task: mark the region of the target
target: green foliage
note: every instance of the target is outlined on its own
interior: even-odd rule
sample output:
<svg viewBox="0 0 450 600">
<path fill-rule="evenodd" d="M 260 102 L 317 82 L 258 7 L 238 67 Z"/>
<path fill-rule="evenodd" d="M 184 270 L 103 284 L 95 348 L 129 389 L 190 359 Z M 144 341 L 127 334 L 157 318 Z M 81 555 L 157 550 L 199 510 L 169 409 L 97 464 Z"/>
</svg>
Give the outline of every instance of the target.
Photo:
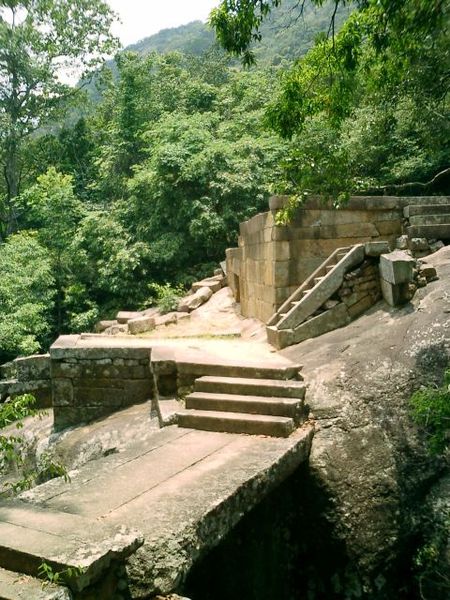
<svg viewBox="0 0 450 600">
<path fill-rule="evenodd" d="M 411 399 L 412 416 L 413 420 L 427 432 L 430 451 L 434 454 L 444 453 L 447 449 L 449 444 L 450 420 L 450 370 L 447 370 L 444 377 L 444 382 L 442 386 L 437 388 L 429 387 L 425 387 L 415 392 Z"/>
<path fill-rule="evenodd" d="M 16 215 L 12 201 L 19 193 L 23 141 L 45 123 L 67 109 L 70 100 L 76 96 L 76 90 L 61 82 L 61 73 L 75 69 L 85 73 L 97 68 L 102 61 L 104 55 L 113 52 L 117 47 L 117 42 L 109 33 L 113 16 L 107 3 L 100 0 L 36 0 L 32 2 L 17 0 L 1 0 L 0 6 L 0 159 L 5 180 L 4 196 L 0 198 L 0 239 L 17 229 Z"/>
<path fill-rule="evenodd" d="M 51 584 L 58 585 L 62 583 L 67 583 L 71 579 L 79 577 L 86 571 L 86 567 L 66 567 L 68 568 L 55 571 L 51 565 L 44 561 L 43 560 L 38 569 L 38 574 L 40 578 L 44 580 L 42 585 Z"/>
<path fill-rule="evenodd" d="M 0 245 L 0 363 L 19 355 L 26 355 L 38 351 L 50 333 L 50 317 L 55 291 L 51 261 L 46 250 L 39 242 L 35 233 L 22 232 L 10 237 L 6 243 Z"/>
<path fill-rule="evenodd" d="M 413 558 L 413 564 L 414 574 L 419 586 L 420 596 L 423 600 L 443 600 L 449 597 L 450 589 L 450 576 L 448 572 L 448 541 L 450 529 L 450 515 L 448 504 L 444 499 L 432 512 L 428 510 L 425 514 L 422 525 L 423 538 Z"/>
<path fill-rule="evenodd" d="M 155 302 L 162 314 L 176 310 L 179 302 L 186 292 L 182 285 L 172 286 L 169 282 L 163 285 L 155 283 L 149 285 L 149 288 L 155 298 Z"/>
<path fill-rule="evenodd" d="M 7 481 L 3 484 L 5 489 L 0 495 L 16 494 L 55 477 L 63 477 L 66 482 L 70 481 L 67 471 L 63 465 L 54 459 L 50 452 L 43 452 L 39 457 L 35 467 L 31 467 L 26 463 L 27 445 L 26 441 L 21 435 L 5 434 L 0 434 L 0 476 L 12 470 L 20 474 L 19 478 L 12 482 Z M 36 400 L 32 395 L 26 394 L 8 400 L 0 405 L 0 430 L 14 424 L 17 430 L 23 429 L 23 420 L 27 417 L 42 417 L 44 413 L 35 408 Z"/>
</svg>

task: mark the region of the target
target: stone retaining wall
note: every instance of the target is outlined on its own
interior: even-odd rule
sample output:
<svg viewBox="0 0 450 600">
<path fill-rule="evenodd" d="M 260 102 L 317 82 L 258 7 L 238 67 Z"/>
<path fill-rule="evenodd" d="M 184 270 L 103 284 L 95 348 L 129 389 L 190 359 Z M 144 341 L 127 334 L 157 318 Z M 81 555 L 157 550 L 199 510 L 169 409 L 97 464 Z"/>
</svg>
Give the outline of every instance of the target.
<svg viewBox="0 0 450 600">
<path fill-rule="evenodd" d="M 54 426 L 56 430 L 94 420 L 131 405 L 149 400 L 153 395 L 153 386 L 150 368 L 150 348 L 122 348 L 114 347 L 106 348 L 94 347 L 88 348 L 54 346 L 50 349 L 54 420 Z M 66 336 L 70 338 L 79 336 Z"/>
<path fill-rule="evenodd" d="M 239 248 L 227 250 L 227 272 L 229 284 L 236 298 L 241 303 L 241 311 L 244 316 L 257 318 L 266 322 L 281 305 L 321 264 L 337 248 L 372 241 L 387 241 L 394 249 L 396 238 L 402 234 L 404 219 L 403 208 L 419 199 L 405 197 L 377 197 L 352 197 L 346 205 L 337 209 L 317 198 L 312 198 L 298 210 L 293 220 L 288 226 L 276 225 L 275 221 L 276 209 L 281 207 L 286 197 L 275 197 L 271 199 L 271 211 L 257 215 L 240 225 Z M 420 198 L 421 203 L 432 203 L 435 198 Z"/>
<path fill-rule="evenodd" d="M 14 397 L 28 393 L 35 396 L 37 408 L 47 408 L 51 406 L 50 357 L 48 353 L 43 355 L 33 355 L 28 357 L 18 358 L 0 367 L 0 375 L 2 379 L 0 382 L 0 399 L 5 399 L 8 397 Z"/>
</svg>

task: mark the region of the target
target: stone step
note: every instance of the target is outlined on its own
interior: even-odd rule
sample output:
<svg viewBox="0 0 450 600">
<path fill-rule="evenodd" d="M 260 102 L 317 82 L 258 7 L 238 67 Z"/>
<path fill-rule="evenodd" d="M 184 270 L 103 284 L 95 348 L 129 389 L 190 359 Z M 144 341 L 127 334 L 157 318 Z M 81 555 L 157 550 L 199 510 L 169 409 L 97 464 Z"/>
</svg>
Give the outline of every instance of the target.
<svg viewBox="0 0 450 600">
<path fill-rule="evenodd" d="M 434 225 L 448 225 L 450 222 L 450 206 L 445 208 L 447 209 L 447 212 L 440 214 L 424 214 L 412 216 L 408 219 L 411 226 Z"/>
<path fill-rule="evenodd" d="M 209 431 L 258 435 L 264 435 L 274 437 L 288 437 L 296 428 L 295 421 L 291 418 L 287 417 L 260 415 L 217 411 L 185 410 L 178 413 L 178 426 L 182 427 Z"/>
<path fill-rule="evenodd" d="M 281 365 L 275 361 L 254 362 L 248 361 L 246 363 L 222 359 L 220 363 L 212 359 L 206 359 L 199 360 L 177 360 L 177 370 L 179 375 L 187 374 L 198 377 L 203 376 L 235 377 L 282 380 L 301 379 L 299 372 L 303 367 L 297 364 L 291 363 L 287 365 Z"/>
<path fill-rule="evenodd" d="M 405 218 L 411 218 L 415 216 L 424 215 L 431 215 L 450 214 L 450 202 L 445 204 L 440 204 L 418 205 L 409 205 L 404 208 L 404 214 Z"/>
<path fill-rule="evenodd" d="M 43 580 L 0 568 L 0 600 L 71 600 L 72 596 L 68 588 L 58 585 L 51 584 L 48 582 L 44 585 Z"/>
<path fill-rule="evenodd" d="M 302 400 L 305 394 L 305 386 L 301 381 L 289 380 L 284 381 L 268 379 L 235 378 L 231 377 L 211 377 L 207 376 L 199 378 L 195 382 L 195 392 L 221 393 L 271 397 L 284 398 L 296 398 Z"/>
<path fill-rule="evenodd" d="M 420 237 L 430 239 L 450 239 L 450 222 L 446 224 L 432 225 L 418 225 L 407 227 L 406 231 L 409 238 L 418 238 Z"/>
<path fill-rule="evenodd" d="M 297 420 L 300 418 L 303 408 L 303 400 L 295 398 L 272 397 L 231 394 L 200 392 L 196 392 L 186 397 L 186 408 L 207 411 L 219 411 L 266 415 L 291 417 Z"/>
</svg>

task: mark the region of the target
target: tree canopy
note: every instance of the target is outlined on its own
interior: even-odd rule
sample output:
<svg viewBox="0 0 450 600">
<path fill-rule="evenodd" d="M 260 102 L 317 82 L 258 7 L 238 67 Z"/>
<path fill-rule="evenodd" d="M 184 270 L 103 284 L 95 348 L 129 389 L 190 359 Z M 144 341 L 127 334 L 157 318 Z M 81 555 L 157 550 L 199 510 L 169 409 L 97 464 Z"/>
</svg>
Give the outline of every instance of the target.
<svg viewBox="0 0 450 600">
<path fill-rule="evenodd" d="M 58 112 L 75 92 L 65 81 L 73 72 L 85 75 L 99 66 L 105 56 L 114 52 L 118 44 L 109 31 L 114 16 L 107 3 L 100 0 L 0 0 L 0 160 L 3 166 L 5 192 L 0 208 L 0 239 L 17 227 L 17 220 L 12 200 L 19 194 L 22 166 L 22 140 L 57 116 Z"/>
</svg>

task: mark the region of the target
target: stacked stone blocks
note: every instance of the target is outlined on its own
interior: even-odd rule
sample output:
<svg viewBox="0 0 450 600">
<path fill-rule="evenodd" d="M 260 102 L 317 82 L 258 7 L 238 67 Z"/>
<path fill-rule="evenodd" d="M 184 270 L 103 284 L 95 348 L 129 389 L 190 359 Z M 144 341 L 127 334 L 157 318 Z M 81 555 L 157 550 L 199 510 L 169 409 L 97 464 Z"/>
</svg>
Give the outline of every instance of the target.
<svg viewBox="0 0 450 600">
<path fill-rule="evenodd" d="M 150 370 L 150 348 L 66 348 L 51 347 L 51 370 L 55 429 L 61 429 L 84 422 L 89 422 L 131 405 L 148 400 L 153 397 L 153 385 Z"/>
</svg>

